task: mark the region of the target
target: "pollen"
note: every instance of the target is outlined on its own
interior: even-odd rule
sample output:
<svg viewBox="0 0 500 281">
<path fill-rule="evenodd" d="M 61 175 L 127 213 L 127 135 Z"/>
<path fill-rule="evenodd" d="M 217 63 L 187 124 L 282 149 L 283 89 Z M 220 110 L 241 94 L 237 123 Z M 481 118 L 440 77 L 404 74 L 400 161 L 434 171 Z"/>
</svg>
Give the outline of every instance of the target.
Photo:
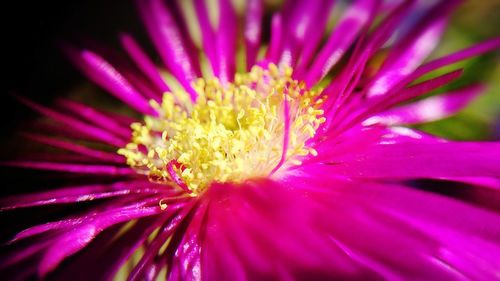
<svg viewBox="0 0 500 281">
<path fill-rule="evenodd" d="M 306 146 L 307 141 L 314 136 L 319 127 L 325 120 L 321 106 L 321 90 L 308 90 L 304 83 L 293 79 L 291 68 L 280 69 L 273 63 L 266 68 L 255 66 L 248 73 L 236 74 L 234 82 L 223 85 L 218 79 L 198 79 L 193 85 L 198 96 L 196 102 L 191 102 L 187 93 L 180 89 L 164 94 L 161 104 L 151 101 L 151 105 L 159 111 L 158 117 L 146 116 L 142 123 L 133 123 L 131 127 L 133 131 L 131 142 L 117 152 L 127 158 L 127 163 L 139 173 L 147 175 L 151 181 L 181 187 L 194 196 L 201 194 L 212 182 L 241 182 L 250 178 L 267 177 L 277 169 L 283 169 L 300 163 L 300 159 L 306 156 L 316 156 L 317 152 L 312 148 Z"/>
</svg>

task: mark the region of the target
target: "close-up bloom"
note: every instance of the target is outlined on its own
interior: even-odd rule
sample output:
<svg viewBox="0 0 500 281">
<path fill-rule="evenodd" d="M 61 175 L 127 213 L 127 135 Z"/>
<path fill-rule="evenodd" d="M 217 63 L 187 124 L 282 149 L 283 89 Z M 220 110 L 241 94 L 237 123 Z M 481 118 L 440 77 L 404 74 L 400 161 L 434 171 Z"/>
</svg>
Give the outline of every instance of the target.
<svg viewBox="0 0 500 281">
<path fill-rule="evenodd" d="M 258 0 L 178 1 L 138 0 L 135 5 L 159 59 L 130 33 L 119 33 L 120 50 L 112 51 L 96 43 L 78 44 L 65 42 L 58 44 L 69 60 L 92 81 L 128 108 L 124 111 L 95 107 L 91 99 L 58 98 L 51 107 L 16 94 L 18 101 L 51 120 L 21 133 L 28 140 L 50 147 L 45 152 L 1 160 L 2 169 L 22 173 L 31 168 L 59 179 L 57 186 L 35 186 L 29 191 L 0 198 L 1 213 L 34 212 L 55 207 L 51 215 L 9 238 L 0 255 L 0 273 L 13 279 L 84 280 L 381 280 L 500 280 L 500 208 L 496 206 L 500 185 L 500 141 L 453 141 L 418 129 L 418 125 L 449 117 L 469 105 L 485 88 L 477 83 L 438 91 L 461 77 L 464 70 L 450 65 L 500 49 L 500 37 L 487 40 L 436 58 L 432 57 L 452 14 L 461 1 L 289 0 L 276 4 Z M 458 193 L 462 190 L 493 193 L 488 205 Z M 73 209 L 57 214 L 57 207 L 75 205 Z"/>
</svg>

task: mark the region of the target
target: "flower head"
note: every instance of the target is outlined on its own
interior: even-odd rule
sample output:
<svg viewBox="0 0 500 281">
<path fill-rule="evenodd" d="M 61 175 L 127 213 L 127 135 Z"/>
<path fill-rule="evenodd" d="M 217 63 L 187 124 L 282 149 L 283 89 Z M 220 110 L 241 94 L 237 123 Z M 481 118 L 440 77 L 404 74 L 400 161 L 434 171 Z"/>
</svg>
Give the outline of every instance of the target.
<svg viewBox="0 0 500 281">
<path fill-rule="evenodd" d="M 417 101 L 413 100 L 457 79 L 463 70 L 455 70 L 424 80 L 414 81 L 438 68 L 500 48 L 500 39 L 493 39 L 429 62 L 424 62 L 437 44 L 452 10 L 460 1 L 439 1 L 426 7 L 410 0 L 388 5 L 375 0 L 357 0 L 346 6 L 331 33 L 327 28 L 334 1 L 288 1 L 270 18 L 270 27 L 264 24 L 264 2 L 249 0 L 240 11 L 228 0 L 214 2 L 145 0 L 137 2 L 142 19 L 163 63 L 158 66 L 128 33 L 119 37 L 127 57 L 121 59 L 65 44 L 64 52 L 90 79 L 143 116 L 138 119 L 63 99 L 55 110 L 21 98 L 24 103 L 62 125 L 45 134 L 26 134 L 33 140 L 70 152 L 59 157 L 39 160 L 15 160 L 2 163 L 6 165 L 90 176 L 90 181 L 76 181 L 69 186 L 2 199 L 1 210 L 91 201 L 95 203 L 80 213 L 26 229 L 11 239 L 9 253 L 0 262 L 0 270 L 19 267 L 26 269 L 16 277 L 105 279 L 120 278 L 125 274 L 131 280 L 166 278 L 170 280 L 328 280 L 459 280 L 500 280 L 500 217 L 499 212 L 415 188 L 416 182 L 424 179 L 498 191 L 500 179 L 500 144 L 496 142 L 452 142 L 406 126 L 436 120 L 460 111 L 482 88 L 475 85 Z M 270 40 L 264 40 L 263 29 L 270 28 Z"/>
</svg>

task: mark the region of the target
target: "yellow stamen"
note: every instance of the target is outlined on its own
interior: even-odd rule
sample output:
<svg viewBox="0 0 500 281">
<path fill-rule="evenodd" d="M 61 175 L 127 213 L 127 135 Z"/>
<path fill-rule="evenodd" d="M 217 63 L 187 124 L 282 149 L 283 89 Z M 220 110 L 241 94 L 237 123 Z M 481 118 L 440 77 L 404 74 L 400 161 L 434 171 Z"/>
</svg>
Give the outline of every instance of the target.
<svg viewBox="0 0 500 281">
<path fill-rule="evenodd" d="M 141 173 L 148 175 L 151 180 L 167 184 L 176 184 L 175 178 L 180 178 L 192 194 L 198 195 L 212 182 L 240 182 L 250 178 L 267 176 L 280 161 L 283 147 L 285 117 L 283 107 L 285 96 L 288 100 L 290 124 L 289 141 L 284 168 L 301 163 L 300 159 L 306 155 L 318 155 L 315 150 L 305 146 L 305 141 L 314 136 L 320 124 L 324 122 L 323 111 L 319 109 L 322 102 L 318 98 L 320 91 L 308 90 L 302 82 L 292 79 L 292 68 L 280 69 L 271 63 L 267 69 L 255 66 L 249 73 L 237 74 L 233 83 L 223 85 L 216 79 L 199 79 L 193 86 L 198 95 L 196 103 L 178 105 L 179 97 L 188 96 L 183 90 L 165 94 L 161 105 L 152 103 L 160 113 L 159 117 L 146 116 L 143 124 L 135 123 L 131 125 L 133 132 L 132 141 L 117 152 L 127 158 L 127 163 Z M 169 163 L 176 163 L 172 166 L 177 175 L 174 179 L 166 168 Z"/>
</svg>

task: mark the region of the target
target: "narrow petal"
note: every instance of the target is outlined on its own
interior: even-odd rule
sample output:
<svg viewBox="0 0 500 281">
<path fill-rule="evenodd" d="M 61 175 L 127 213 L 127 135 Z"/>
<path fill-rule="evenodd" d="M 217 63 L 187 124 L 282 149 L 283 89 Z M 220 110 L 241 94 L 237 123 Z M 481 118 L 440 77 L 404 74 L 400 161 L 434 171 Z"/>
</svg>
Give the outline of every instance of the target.
<svg viewBox="0 0 500 281">
<path fill-rule="evenodd" d="M 436 96 L 431 97 L 411 104 L 397 107 L 371 117 L 364 121 L 363 124 L 368 125 L 376 123 L 380 123 L 388 125 L 404 125 L 430 122 L 442 119 L 452 115 L 459 111 L 468 105 L 479 93 L 483 91 L 483 87 L 479 86 L 472 86 Z"/>
<path fill-rule="evenodd" d="M 150 208 L 124 209 L 117 213 L 111 213 L 107 216 L 97 219 L 93 222 L 81 225 L 66 233 L 48 248 L 44 254 L 38 268 L 39 275 L 44 276 L 55 268 L 62 261 L 69 256 L 79 251 L 94 239 L 96 235 L 103 231 L 106 228 L 118 223 L 156 214 L 161 211 L 159 207 L 148 207 Z"/>
<path fill-rule="evenodd" d="M 89 50 L 78 50 L 66 44 L 63 49 L 76 66 L 83 72 L 93 81 L 108 91 L 113 95 L 134 109 L 141 113 L 156 116 L 157 112 L 153 110 L 146 99 L 129 83 L 122 74 L 101 56 Z"/>
<path fill-rule="evenodd" d="M 500 173 L 500 143 L 449 142 L 432 144 L 424 143 L 401 143 L 377 145 L 364 151 L 336 158 L 326 163 L 331 172 L 353 177 L 374 178 L 431 178 L 454 177 L 497 177 Z"/>
<path fill-rule="evenodd" d="M 135 175 L 136 173 L 134 170 L 128 167 L 121 167 L 106 165 L 88 165 L 68 163 L 46 162 L 28 161 L 21 160 L 17 161 L 10 161 L 0 162 L 0 165 L 4 166 L 24 168 L 28 168 L 32 169 L 54 171 L 70 173 L 86 174 L 101 175 Z"/>
<path fill-rule="evenodd" d="M 283 43 L 284 32 L 283 29 L 283 17 L 282 13 L 278 12 L 273 15 L 271 21 L 271 35 L 268 49 L 265 56 L 268 61 L 273 63 L 278 64 L 278 59 L 279 59 Z"/>
<path fill-rule="evenodd" d="M 61 99 L 57 101 L 59 106 L 63 109 L 71 112 L 85 119 L 86 121 L 98 126 L 120 136 L 128 139 L 131 135 L 130 124 L 133 122 L 130 122 L 125 125 L 120 124 L 116 119 L 107 115 L 90 106 L 72 100 L 66 99 Z"/>
<path fill-rule="evenodd" d="M 143 20 L 154 44 L 163 62 L 169 70 L 190 94 L 193 101 L 196 99 L 196 94 L 190 85 L 192 81 L 201 76 L 199 66 L 196 62 L 186 39 L 175 19 L 171 10 L 164 5 L 161 0 L 148 0 L 146 1 L 137 1 L 142 15 Z"/>
<path fill-rule="evenodd" d="M 114 146 L 121 147 L 126 144 L 126 140 L 122 138 L 116 136 L 109 132 L 105 130 L 83 122 L 77 119 L 67 115 L 58 112 L 23 98 L 19 98 L 21 102 L 25 104 L 31 108 L 48 117 L 54 120 L 62 123 L 70 127 L 73 132 L 75 130 L 84 135 L 89 136 L 93 138 Z"/>
<path fill-rule="evenodd" d="M 349 7 L 344 14 L 336 27 L 330 36 L 325 46 L 324 46 L 316 57 L 311 67 L 305 80 L 307 85 L 313 85 L 327 74 L 349 48 L 364 27 L 369 23 L 372 16 L 377 7 L 377 1 L 369 0 L 358 0 Z"/>
<path fill-rule="evenodd" d="M 74 143 L 40 135 L 30 134 L 24 134 L 24 136 L 30 139 L 44 144 L 63 149 L 86 156 L 94 159 L 117 164 L 125 164 L 126 162 L 125 157 L 121 156 L 114 153 L 110 153 L 99 150 L 89 148 L 85 146 L 74 144 Z"/>
<path fill-rule="evenodd" d="M 365 120 L 367 118 L 379 112 L 382 112 L 400 103 L 411 100 L 447 84 L 461 76 L 463 70 L 459 69 L 422 82 L 405 89 L 398 89 L 394 88 L 388 93 L 384 95 L 379 95 L 374 97 L 370 100 L 365 102 L 352 112 L 346 110 L 348 107 L 332 118 L 331 118 L 323 125 L 327 128 L 333 125 L 335 126 L 335 131 L 338 133 Z"/>
<path fill-rule="evenodd" d="M 253 65 L 255 64 L 261 40 L 261 30 L 263 15 L 264 11 L 263 2 L 259 0 L 251 0 L 247 2 L 244 30 L 243 34 L 245 42 L 246 64 L 247 70 L 250 70 Z"/>
<path fill-rule="evenodd" d="M 69 186 L 44 192 L 25 194 L 27 195 L 19 195 L 5 198 L 0 201 L 0 210 L 10 210 L 14 209 L 55 204 L 90 201 L 98 199 L 106 198 L 125 195 L 141 193 L 152 194 L 163 193 L 168 194 L 164 188 L 155 185 L 143 180 L 137 180 L 135 181 L 122 181 L 109 184 L 101 184 L 74 186 Z"/>
<path fill-rule="evenodd" d="M 134 268 L 130 274 L 127 280 L 139 280 L 143 275 L 148 268 L 147 264 L 150 264 L 152 260 L 158 253 L 159 249 L 163 246 L 165 242 L 172 234 L 187 215 L 191 209 L 190 207 L 186 207 L 179 213 L 171 217 L 159 230 L 158 234 L 149 246 L 145 254 Z"/>
<path fill-rule="evenodd" d="M 302 49 L 298 66 L 295 69 L 295 71 L 300 74 L 296 77 L 302 80 L 305 79 L 303 72 L 307 72 L 306 71 L 315 55 L 320 43 L 323 38 L 327 25 L 328 19 L 330 15 L 333 10 L 336 1 L 330 0 L 325 0 L 319 8 L 319 9 L 314 16 L 314 24 L 310 24 L 306 32 L 306 41 Z"/>
<path fill-rule="evenodd" d="M 321 32 L 321 26 L 317 26 L 316 18 L 320 11 L 325 11 L 326 7 L 324 1 L 296 1 L 293 6 L 290 13 L 287 18 L 287 24 L 286 35 L 284 38 L 284 46 L 279 65 L 286 65 L 294 68 L 300 55 L 303 46 L 309 34 L 306 32 L 310 31 L 310 27 L 313 26 Z"/>
<path fill-rule="evenodd" d="M 149 57 L 132 36 L 126 33 L 122 33 L 120 37 L 121 43 L 124 48 L 136 64 L 147 76 L 162 93 L 171 91 L 167 85 L 161 76 L 158 69 Z"/>
<path fill-rule="evenodd" d="M 208 9 L 206 5 L 205 0 L 194 0 L 194 7 L 196 12 L 197 18 L 200 28 L 201 33 L 203 50 L 209 61 L 213 71 L 218 67 L 217 59 L 215 53 L 215 36 L 213 28 L 210 21 L 208 13 Z"/>
<path fill-rule="evenodd" d="M 62 268 L 58 268 L 55 280 L 69 280 L 74 278 L 74 272 L 79 272 L 79 277 L 83 280 L 111 280 L 116 277 L 117 272 L 124 266 L 128 266 L 126 263 L 132 255 L 138 251 L 146 242 L 149 236 L 163 224 L 168 217 L 161 215 L 157 218 L 151 217 L 142 218 L 131 225 L 126 223 L 120 227 L 114 227 L 107 230 L 100 235 L 78 255 L 74 257 L 71 263 Z M 84 264 L 93 270 L 82 271 L 81 267 Z"/>
<path fill-rule="evenodd" d="M 219 0 L 219 18 L 217 31 L 217 35 L 215 38 L 215 52 L 219 66 L 215 70 L 215 75 L 219 78 L 222 83 L 227 83 L 233 79 L 235 71 L 236 44 L 237 36 L 237 27 L 235 23 L 237 20 L 235 11 L 230 0 Z"/>
<path fill-rule="evenodd" d="M 448 15 L 458 3 L 458 1 L 445 1 L 436 5 L 423 20 L 419 22 L 417 26 L 407 35 L 407 37 L 391 48 L 391 52 L 377 75 L 368 87 L 369 89 L 367 95 L 370 97 L 376 95 L 384 95 L 389 89 L 415 70 L 434 49 L 438 43 L 446 25 Z"/>
</svg>

